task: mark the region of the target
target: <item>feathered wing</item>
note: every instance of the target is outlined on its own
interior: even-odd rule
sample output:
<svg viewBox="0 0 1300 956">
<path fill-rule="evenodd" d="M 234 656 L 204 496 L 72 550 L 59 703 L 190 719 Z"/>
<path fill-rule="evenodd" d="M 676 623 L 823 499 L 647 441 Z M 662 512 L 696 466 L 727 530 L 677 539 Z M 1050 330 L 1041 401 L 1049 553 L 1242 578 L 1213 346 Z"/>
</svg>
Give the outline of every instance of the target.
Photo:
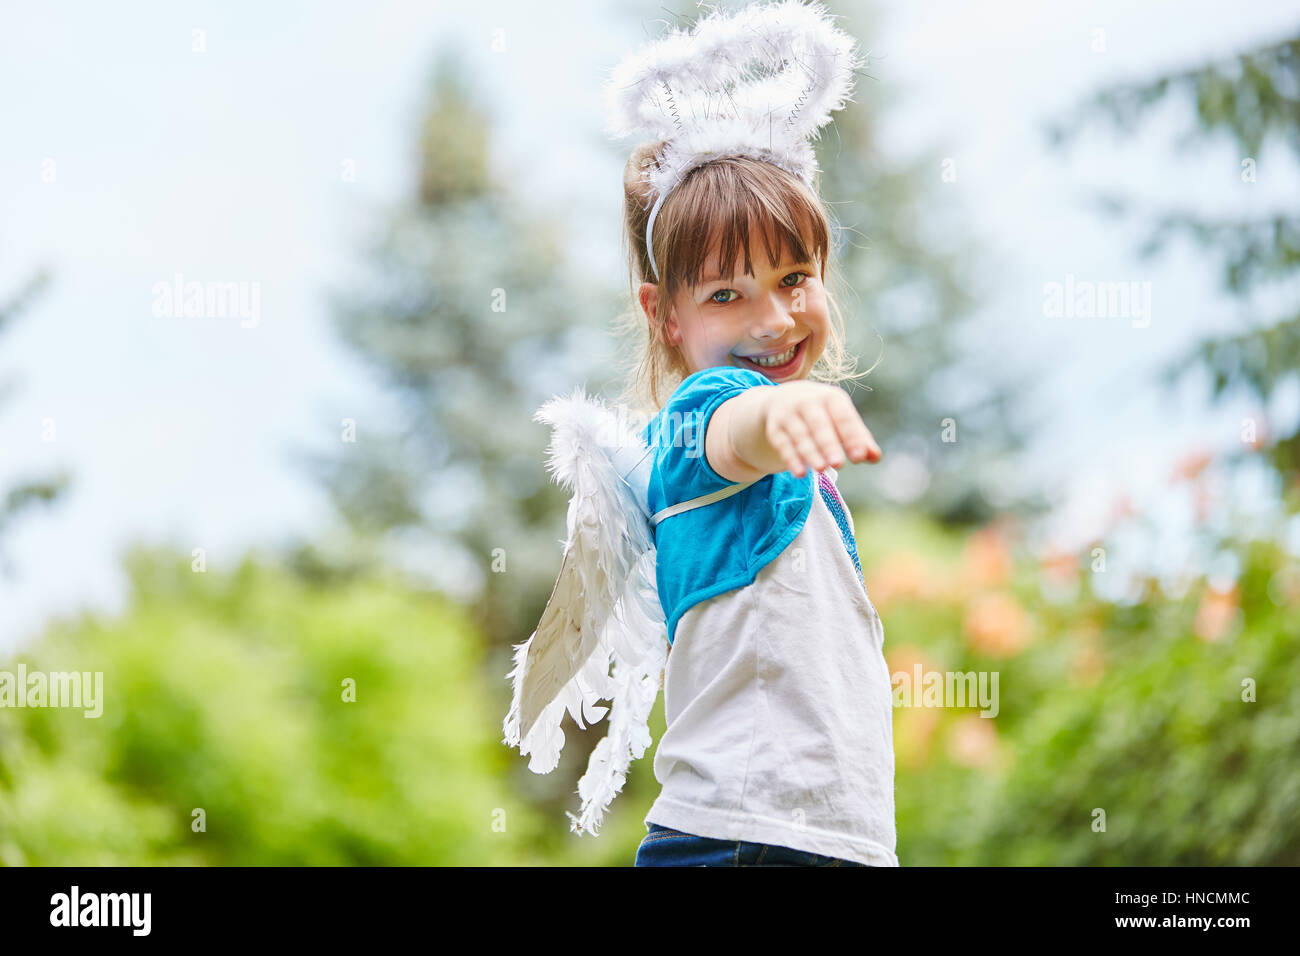
<svg viewBox="0 0 1300 956">
<path fill-rule="evenodd" d="M 526 642 L 515 646 L 512 703 L 504 724 L 504 742 L 530 757 L 529 770 L 546 774 L 555 768 L 565 740 L 561 725 L 566 710 L 581 728 L 609 714 L 609 731 L 593 751 L 578 788 L 582 803 L 579 815 L 568 814 L 574 831 L 596 834 L 604 812 L 623 786 L 631 761 L 642 756 L 651 742 L 647 721 L 658 694 L 667 651 L 666 626 L 656 587 L 654 540 L 645 509 L 646 445 L 610 409 L 578 388 L 570 398 L 553 398 L 533 418 L 553 427 L 547 466 L 555 480 L 572 493 L 567 516 L 568 533 L 560 573 L 537 628 Z M 597 705 L 602 698 L 610 701 L 609 708 Z"/>
</svg>

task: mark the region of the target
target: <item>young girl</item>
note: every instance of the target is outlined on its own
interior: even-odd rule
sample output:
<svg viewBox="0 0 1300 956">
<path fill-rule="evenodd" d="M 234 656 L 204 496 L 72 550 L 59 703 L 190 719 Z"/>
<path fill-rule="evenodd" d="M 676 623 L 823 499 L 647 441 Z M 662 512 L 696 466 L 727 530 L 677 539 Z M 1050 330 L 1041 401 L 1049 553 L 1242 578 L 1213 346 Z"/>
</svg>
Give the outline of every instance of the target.
<svg viewBox="0 0 1300 956">
<path fill-rule="evenodd" d="M 753 865 L 896 866 L 891 679 L 882 653 L 883 627 L 865 589 L 849 514 L 835 487 L 836 470 L 848 462 L 877 462 L 882 453 L 839 382 L 854 376 L 843 347 L 842 321 L 825 285 L 832 225 L 815 189 L 776 165 L 746 156 L 723 156 L 694 167 L 655 209 L 649 248 L 647 171 L 664 145 L 652 142 L 635 150 L 625 169 L 625 228 L 642 347 L 624 400 L 654 414 L 642 435 L 654 453 L 648 494 L 652 513 L 716 492 L 708 504 L 671 514 L 656 526 L 657 581 L 671 645 L 664 674 L 666 727 L 652 766 L 663 791 L 650 809 L 634 865 Z"/>
</svg>

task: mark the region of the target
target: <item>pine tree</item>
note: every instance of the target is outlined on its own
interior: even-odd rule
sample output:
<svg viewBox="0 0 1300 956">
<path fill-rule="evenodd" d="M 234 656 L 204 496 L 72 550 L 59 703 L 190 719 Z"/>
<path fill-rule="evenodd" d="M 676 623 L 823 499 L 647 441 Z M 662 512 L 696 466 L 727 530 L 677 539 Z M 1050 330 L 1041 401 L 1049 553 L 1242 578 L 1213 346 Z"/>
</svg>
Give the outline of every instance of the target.
<svg viewBox="0 0 1300 956">
<path fill-rule="evenodd" d="M 1271 156 L 1300 161 L 1300 36 L 1291 38 L 1142 81 L 1111 86 L 1096 93 L 1047 130 L 1053 143 L 1064 149 L 1090 121 L 1100 119 L 1128 136 L 1136 132 L 1144 118 L 1161 102 L 1180 99 L 1191 102 L 1197 123 L 1179 141 L 1178 148 L 1227 136 L 1240 154 L 1228 175 L 1243 188 L 1267 188 L 1263 183 L 1295 176 L 1294 168 L 1280 175 L 1269 169 L 1262 152 L 1266 146 L 1281 146 Z M 1191 240 L 1220 265 L 1222 288 L 1251 314 L 1265 310 L 1261 294 L 1294 284 L 1300 265 L 1300 218 L 1290 202 L 1264 215 L 1209 218 L 1187 207 L 1155 211 L 1140 253 L 1144 258 L 1157 255 L 1176 239 Z M 1250 396 L 1266 409 L 1282 389 L 1300 384 L 1300 310 L 1292 301 L 1280 314 L 1274 311 L 1245 331 L 1205 338 L 1163 369 L 1164 381 L 1171 387 L 1195 370 L 1208 369 L 1212 378 L 1212 402 L 1219 403 L 1238 393 Z M 1300 426 L 1295 421 L 1260 422 L 1253 441 L 1244 427 L 1242 442 L 1225 457 L 1232 465 L 1260 452 L 1280 479 L 1282 503 L 1289 513 L 1300 509 Z M 1114 215 L 1133 215 L 1133 202 L 1124 197 L 1104 197 L 1102 207 Z"/>
<path fill-rule="evenodd" d="M 70 485 L 70 477 L 65 471 L 51 477 L 24 479 L 3 492 L 0 498 L 0 544 L 22 514 L 38 503 L 50 504 Z M 49 283 L 49 274 L 42 269 L 28 279 L 22 287 L 6 301 L 0 303 L 0 335 L 7 331 L 15 320 L 33 304 Z M 9 432 L 5 443 L 0 446 L 0 456 L 7 460 L 16 459 L 18 446 L 14 433 Z M 14 573 L 14 565 L 0 549 L 0 567 L 8 577 Z M 13 381 L 0 381 L 0 402 L 14 391 Z"/>
<path fill-rule="evenodd" d="M 419 177 L 410 201 L 396 212 L 368 258 L 374 281 L 369 289 L 338 296 L 334 327 L 351 351 L 362 359 L 395 401 L 399 417 L 389 422 L 357 422 L 358 440 L 339 455 L 315 458 L 313 465 L 357 541 L 394 543 L 401 553 L 444 570 L 465 569 L 476 582 L 470 600 L 491 643 L 525 640 L 552 584 L 561 553 L 565 499 L 543 469 L 548 432 L 530 417 L 546 399 L 583 381 L 598 389 L 607 359 L 581 343 L 601 334 L 615 306 L 600 290 L 581 288 L 567 275 L 562 224 L 540 221 L 490 167 L 492 122 L 485 106 L 463 82 L 464 70 L 452 54 L 436 70 L 419 141 Z M 298 563 L 329 562 L 304 548 Z"/>
</svg>

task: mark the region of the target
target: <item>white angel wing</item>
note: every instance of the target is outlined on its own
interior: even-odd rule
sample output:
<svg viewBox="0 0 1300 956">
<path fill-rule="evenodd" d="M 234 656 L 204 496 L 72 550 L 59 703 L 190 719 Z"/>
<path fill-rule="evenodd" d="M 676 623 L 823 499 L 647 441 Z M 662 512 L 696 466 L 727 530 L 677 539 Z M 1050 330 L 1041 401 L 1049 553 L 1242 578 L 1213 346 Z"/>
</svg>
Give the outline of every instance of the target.
<svg viewBox="0 0 1300 956">
<path fill-rule="evenodd" d="M 565 738 L 560 725 L 566 710 L 581 728 L 610 714 L 609 731 L 592 752 L 586 773 L 579 782 L 580 816 L 569 815 L 573 831 L 596 834 L 605 809 L 622 788 L 631 760 L 641 757 L 651 742 L 647 721 L 658 694 L 667 651 L 666 626 L 656 587 L 654 539 L 645 502 L 650 452 L 638 435 L 598 400 L 577 389 L 570 398 L 554 398 L 539 409 L 533 419 L 553 426 L 547 465 L 556 481 L 572 492 L 567 518 L 568 532 L 560 573 L 536 630 L 525 643 L 515 646 L 512 703 L 504 724 L 504 743 L 530 755 L 529 770 L 546 774 L 556 767 Z M 612 702 L 608 708 L 596 704 L 603 698 Z"/>
</svg>

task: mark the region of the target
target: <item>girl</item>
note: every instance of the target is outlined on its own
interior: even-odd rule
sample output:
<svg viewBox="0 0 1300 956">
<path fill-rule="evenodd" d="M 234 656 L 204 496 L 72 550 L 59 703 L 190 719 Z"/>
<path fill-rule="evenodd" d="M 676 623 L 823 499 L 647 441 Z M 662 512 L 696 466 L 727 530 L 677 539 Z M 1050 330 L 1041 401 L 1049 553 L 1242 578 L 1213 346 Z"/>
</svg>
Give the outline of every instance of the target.
<svg viewBox="0 0 1300 956">
<path fill-rule="evenodd" d="M 666 727 L 652 765 L 663 790 L 650 809 L 634 865 L 753 865 L 896 866 L 891 681 L 882 651 L 883 627 L 865 589 L 849 513 L 835 487 L 836 469 L 848 462 L 877 462 L 882 453 L 839 382 L 855 377 L 843 347 L 842 319 L 824 284 L 833 226 L 814 188 L 774 163 L 736 154 L 697 164 L 651 212 L 647 172 L 664 150 L 662 141 L 637 148 L 625 168 L 625 237 L 643 347 L 634 360 L 624 401 L 653 414 L 642 436 L 654 452 L 649 491 L 651 512 L 717 492 L 710 504 L 672 514 L 656 526 L 657 580 L 671 647 L 664 674 Z"/>
</svg>

